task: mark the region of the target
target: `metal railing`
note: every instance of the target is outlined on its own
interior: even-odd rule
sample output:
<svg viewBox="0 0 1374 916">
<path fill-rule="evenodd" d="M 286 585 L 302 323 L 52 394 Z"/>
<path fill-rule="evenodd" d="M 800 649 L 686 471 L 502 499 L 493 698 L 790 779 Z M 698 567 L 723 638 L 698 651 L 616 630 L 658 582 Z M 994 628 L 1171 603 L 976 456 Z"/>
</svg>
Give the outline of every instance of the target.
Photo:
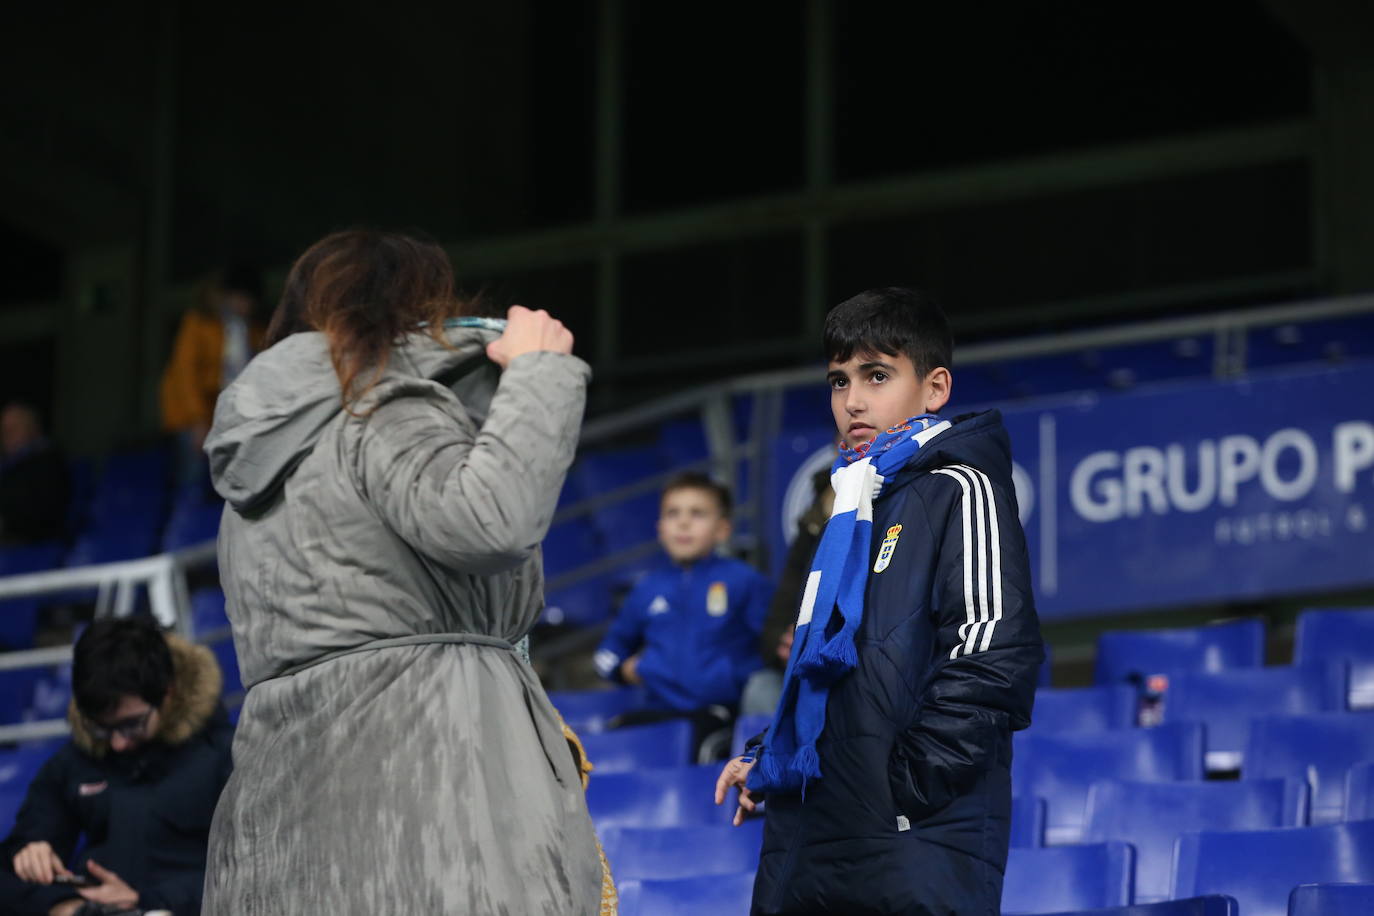
<svg viewBox="0 0 1374 916">
<path fill-rule="evenodd" d="M 556 514 L 554 524 L 594 515 L 597 511 L 658 489 L 671 475 L 687 469 L 709 470 L 725 481 L 737 481 L 741 466 L 749 468 L 748 496 L 735 510 L 743 532 L 734 546 L 762 563 L 767 509 L 764 493 L 766 449 L 781 431 L 783 396 L 790 389 L 814 385 L 821 397 L 822 368 L 814 366 L 730 378 L 586 422 L 580 439 L 583 449 L 605 447 L 626 436 L 640 434 L 668 420 L 692 415 L 703 425 L 709 457 L 640 479 L 565 507 Z M 1374 312 L 1374 294 L 1302 302 L 975 345 L 959 350 L 957 366 L 983 365 L 1006 360 L 1078 352 L 1207 335 L 1215 340 L 1213 374 L 1218 378 L 1230 378 L 1246 370 L 1246 333 L 1253 329 Z M 98 588 L 97 616 L 122 615 L 134 610 L 137 588 L 146 587 L 151 610 L 159 621 L 194 639 L 224 639 L 224 632 L 196 634 L 190 614 L 186 572 L 214 562 L 214 544 L 208 544 L 140 560 L 0 578 L 0 599 L 55 594 L 77 589 Z M 615 570 L 656 552 L 656 541 L 647 540 L 550 578 L 546 586 L 551 593 Z M 0 671 L 62 664 L 70 658 L 70 647 L 0 653 Z M 0 726 L 0 743 L 65 733 L 65 721 L 54 720 Z M 550 658 L 583 647 L 595 634 L 594 628 L 572 638 L 553 640 L 534 648 L 536 657 Z M 751 397 L 748 436 L 741 442 L 735 436 L 733 403 L 737 396 Z"/>
</svg>

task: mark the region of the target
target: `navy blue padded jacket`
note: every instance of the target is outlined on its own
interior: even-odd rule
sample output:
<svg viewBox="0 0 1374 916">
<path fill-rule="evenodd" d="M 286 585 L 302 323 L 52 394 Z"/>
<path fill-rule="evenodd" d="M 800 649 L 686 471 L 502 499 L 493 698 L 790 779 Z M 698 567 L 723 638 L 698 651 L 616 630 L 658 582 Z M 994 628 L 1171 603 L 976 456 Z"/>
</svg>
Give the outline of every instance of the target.
<svg viewBox="0 0 1374 916">
<path fill-rule="evenodd" d="M 932 441 L 890 482 L 876 504 L 864 618 L 857 639 L 859 666 L 831 689 L 819 750 L 823 776 L 809 785 L 804 796 L 778 795 L 767 798 L 765 834 L 752 906 L 754 914 L 945 914 L 997 916 L 1009 841 L 1011 732 L 1029 725 L 1038 672 L 1044 654 L 1031 587 L 1029 562 L 1014 491 L 1009 440 L 998 411 L 955 417 L 953 428 Z M 891 552 L 881 573 L 873 571 L 886 540 Z"/>
</svg>

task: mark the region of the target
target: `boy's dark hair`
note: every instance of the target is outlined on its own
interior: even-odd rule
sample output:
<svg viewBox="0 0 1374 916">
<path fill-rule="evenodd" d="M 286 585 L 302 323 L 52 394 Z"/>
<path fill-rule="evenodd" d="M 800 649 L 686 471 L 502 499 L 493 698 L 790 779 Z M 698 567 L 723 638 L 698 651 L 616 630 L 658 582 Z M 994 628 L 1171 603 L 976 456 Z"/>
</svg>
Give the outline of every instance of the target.
<svg viewBox="0 0 1374 916">
<path fill-rule="evenodd" d="M 732 496 L 728 487 L 703 473 L 690 471 L 680 473 L 671 478 L 663 489 L 661 499 L 676 490 L 693 489 L 706 491 L 714 497 L 718 504 L 722 515 L 726 518 L 730 518 L 732 509 Z"/>
<path fill-rule="evenodd" d="M 900 286 L 867 290 L 837 305 L 828 313 L 824 328 L 825 355 L 828 361 L 845 362 L 855 354 L 882 353 L 908 356 L 919 378 L 938 368 L 952 368 L 953 340 L 945 314 L 939 303 L 928 294 Z"/>
<path fill-rule="evenodd" d="M 136 695 L 154 707 L 162 704 L 173 677 L 173 661 L 164 635 L 152 621 L 136 618 L 98 620 L 89 625 L 75 644 L 73 655 L 72 681 L 73 695 L 78 709 L 84 716 L 97 717 L 111 713 L 124 695 Z"/>
</svg>

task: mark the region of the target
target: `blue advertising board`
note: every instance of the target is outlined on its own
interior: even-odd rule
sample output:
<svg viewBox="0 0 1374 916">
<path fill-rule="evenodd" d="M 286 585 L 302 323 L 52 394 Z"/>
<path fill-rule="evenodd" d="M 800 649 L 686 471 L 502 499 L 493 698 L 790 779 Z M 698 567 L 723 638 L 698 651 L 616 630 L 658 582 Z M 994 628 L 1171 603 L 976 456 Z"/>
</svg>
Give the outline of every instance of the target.
<svg viewBox="0 0 1374 916">
<path fill-rule="evenodd" d="M 1227 600 L 1269 597 L 1374 585 L 1374 362 L 1336 367 L 1278 371 L 1232 381 L 1180 382 L 1127 393 L 1086 394 L 1022 405 L 1002 411 L 1012 441 L 1018 502 L 1032 560 L 1038 607 L 1046 620 Z M 809 474 L 833 458 L 834 430 L 820 428 L 786 435 L 776 443 L 770 494 L 778 522 L 770 537 L 771 557 L 779 566 L 797 519 L 810 500 Z"/>
</svg>

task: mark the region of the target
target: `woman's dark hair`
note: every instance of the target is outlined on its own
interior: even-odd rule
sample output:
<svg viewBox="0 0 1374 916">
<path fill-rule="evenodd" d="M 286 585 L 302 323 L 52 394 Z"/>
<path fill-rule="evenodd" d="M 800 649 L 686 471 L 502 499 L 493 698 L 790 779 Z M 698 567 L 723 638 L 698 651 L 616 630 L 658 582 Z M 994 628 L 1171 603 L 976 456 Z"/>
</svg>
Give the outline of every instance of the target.
<svg viewBox="0 0 1374 916">
<path fill-rule="evenodd" d="M 936 368 L 952 368 L 953 342 L 947 319 L 939 303 L 928 294 L 906 288 L 890 287 L 867 290 L 837 305 L 827 315 L 824 328 L 825 355 L 828 361 L 845 362 L 856 353 L 863 355 L 882 353 L 908 356 L 917 375 L 922 378 Z"/>
<path fill-rule="evenodd" d="M 155 707 L 163 702 L 173 678 L 173 660 L 164 635 L 153 622 L 140 618 L 99 619 L 88 626 L 75 645 L 73 653 L 72 688 L 77 708 L 84 715 L 97 718 L 111 713 L 125 695 L 135 695 Z"/>
<path fill-rule="evenodd" d="M 280 302 L 267 330 L 267 347 L 297 332 L 314 330 L 325 333 L 345 405 L 353 403 L 375 384 L 385 369 L 394 343 L 426 322 L 426 331 L 438 342 L 445 344 L 443 322 L 447 318 L 467 312 L 466 305 L 455 293 L 454 275 L 446 252 L 435 242 L 397 233 L 357 229 L 330 234 L 307 249 L 291 267 Z M 359 386 L 360 375 L 371 372 L 368 382 Z"/>
</svg>

